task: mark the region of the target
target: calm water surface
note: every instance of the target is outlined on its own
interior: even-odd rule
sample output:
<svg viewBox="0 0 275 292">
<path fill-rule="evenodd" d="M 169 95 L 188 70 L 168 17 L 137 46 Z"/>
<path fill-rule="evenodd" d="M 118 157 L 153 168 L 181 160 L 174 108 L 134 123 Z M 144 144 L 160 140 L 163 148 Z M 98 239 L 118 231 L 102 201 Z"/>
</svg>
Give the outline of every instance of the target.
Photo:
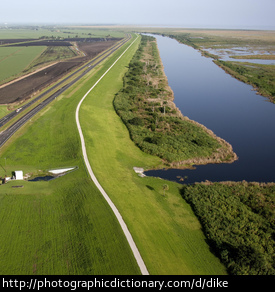
<svg viewBox="0 0 275 292">
<path fill-rule="evenodd" d="M 249 181 L 270 182 L 275 181 L 275 105 L 269 102 L 263 97 L 252 91 L 252 86 L 247 85 L 233 78 L 212 62 L 212 59 L 204 57 L 196 50 L 167 37 L 155 36 L 157 40 L 160 54 L 168 80 L 170 86 L 174 92 L 175 98 L 174 102 L 184 115 L 204 125 L 231 144 L 239 159 L 231 164 L 212 164 L 198 167 L 194 170 L 181 170 L 175 169 L 152 171 L 147 171 L 146 175 L 179 181 L 178 177 L 188 177 L 184 183 L 190 183 L 208 180 L 213 181 L 222 181 L 227 180 L 238 181 L 245 180 Z"/>
</svg>

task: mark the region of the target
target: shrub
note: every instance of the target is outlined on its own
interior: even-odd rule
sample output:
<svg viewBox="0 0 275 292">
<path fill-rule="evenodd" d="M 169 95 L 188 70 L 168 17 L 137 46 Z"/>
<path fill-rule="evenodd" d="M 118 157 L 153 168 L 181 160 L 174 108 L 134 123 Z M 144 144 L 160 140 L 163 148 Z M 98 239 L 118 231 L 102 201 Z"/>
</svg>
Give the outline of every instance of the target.
<svg viewBox="0 0 275 292">
<path fill-rule="evenodd" d="M 144 124 L 143 120 L 142 119 L 138 117 L 135 117 L 133 118 L 129 120 L 128 119 L 128 123 L 130 123 L 132 125 L 139 126 L 143 126 Z"/>
</svg>

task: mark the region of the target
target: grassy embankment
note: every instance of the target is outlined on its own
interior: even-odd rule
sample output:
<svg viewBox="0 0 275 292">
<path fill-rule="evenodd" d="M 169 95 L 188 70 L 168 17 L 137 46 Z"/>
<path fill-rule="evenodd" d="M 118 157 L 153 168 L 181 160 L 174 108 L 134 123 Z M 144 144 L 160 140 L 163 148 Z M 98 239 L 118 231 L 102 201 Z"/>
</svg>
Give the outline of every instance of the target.
<svg viewBox="0 0 275 292">
<path fill-rule="evenodd" d="M 101 73 L 115 57 L 112 57 L 110 61 L 93 71 L 94 76 L 85 84 L 81 82 L 77 84 L 65 95 L 58 99 L 49 107 L 41 112 L 17 133 L 14 138 L 1 149 L 1 176 L 9 174 L 14 170 L 20 169 L 27 173 L 35 175 L 42 173 L 49 169 L 72 166 L 79 166 L 78 170 L 65 176 L 49 182 L 13 182 L 0 186 L 0 219 L 1 223 L 0 250 L 1 257 L 0 268 L 1 274 L 138 274 L 139 271 L 125 238 L 113 214 L 97 189 L 88 178 L 83 163 L 75 120 L 75 110 L 81 94 L 71 95 L 78 90 L 86 91 L 90 86 L 90 82 L 95 82 Z M 22 185 L 22 188 L 12 188 L 16 185 Z"/>
<path fill-rule="evenodd" d="M 59 179 L 48 182 L 22 182 L 23 188 L 13 189 L 11 183 L 1 187 L 1 256 L 2 260 L 0 269 L 1 273 L 74 274 L 139 273 L 114 217 L 98 192 L 87 178 L 80 152 L 80 146 L 74 119 L 74 111 L 79 100 L 115 59 L 118 53 L 88 80 L 83 80 L 35 118 L 16 135 L 17 140 L 11 140 L 1 151 L 1 166 L 10 171 L 20 169 L 30 173 L 51 168 L 77 165 L 80 169 Z M 113 98 L 122 86 L 122 79 L 127 70 L 128 65 L 138 45 L 137 42 L 94 89 L 83 103 L 80 113 L 80 120 L 83 130 L 90 162 L 99 181 L 121 212 L 136 242 L 150 273 L 155 274 L 226 274 L 225 268 L 211 252 L 206 242 L 199 223 L 188 204 L 181 197 L 178 183 L 166 182 L 170 189 L 163 192 L 164 181 L 154 178 L 140 178 L 133 171 L 133 166 L 152 167 L 161 164 L 160 159 L 139 150 L 129 138 L 128 130 L 114 111 Z"/>
<path fill-rule="evenodd" d="M 274 32 L 270 31 L 246 31 L 206 30 L 192 30 L 180 31 L 169 32 L 165 32 L 165 34 L 176 39 L 180 42 L 193 47 L 201 51 L 203 55 L 213 58 L 215 63 L 234 77 L 241 81 L 251 85 L 262 95 L 268 98 L 273 104 L 275 100 L 275 78 L 274 80 L 275 65 L 266 65 L 250 63 L 226 61 L 219 60 L 220 56 L 205 51 L 205 49 L 209 49 L 230 50 L 235 47 L 243 47 L 251 49 L 249 50 L 261 51 L 264 53 L 262 54 L 243 56 L 234 55 L 234 59 L 243 58 L 270 59 L 274 59 L 274 49 L 275 39 Z"/>
</svg>

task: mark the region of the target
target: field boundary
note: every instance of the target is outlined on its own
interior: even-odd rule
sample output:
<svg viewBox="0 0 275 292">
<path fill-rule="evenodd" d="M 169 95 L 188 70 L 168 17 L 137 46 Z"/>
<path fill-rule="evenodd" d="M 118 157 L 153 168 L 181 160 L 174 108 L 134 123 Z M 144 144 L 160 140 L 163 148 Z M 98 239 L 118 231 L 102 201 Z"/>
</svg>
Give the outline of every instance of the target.
<svg viewBox="0 0 275 292">
<path fill-rule="evenodd" d="M 79 111 L 82 103 L 87 96 L 103 78 L 111 69 L 126 52 L 135 42 L 139 38 L 137 37 L 124 51 L 96 82 L 87 92 L 82 98 L 78 104 L 76 111 L 75 117 L 78 130 L 81 142 L 82 152 L 85 164 L 87 168 L 89 175 L 109 205 L 114 213 L 124 233 L 132 251 L 141 271 L 142 275 L 150 275 L 141 256 L 137 247 L 127 226 L 118 210 L 110 198 L 100 184 L 94 174 L 89 161 L 85 144 L 85 141 L 81 127 L 79 119 Z"/>
</svg>

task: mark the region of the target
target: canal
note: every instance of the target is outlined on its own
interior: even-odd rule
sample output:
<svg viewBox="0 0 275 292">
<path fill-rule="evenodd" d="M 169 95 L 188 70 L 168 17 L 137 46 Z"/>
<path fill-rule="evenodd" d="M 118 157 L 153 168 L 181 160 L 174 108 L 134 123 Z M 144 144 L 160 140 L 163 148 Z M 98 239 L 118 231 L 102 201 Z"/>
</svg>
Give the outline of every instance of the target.
<svg viewBox="0 0 275 292">
<path fill-rule="evenodd" d="M 144 172 L 148 176 L 154 176 L 180 182 L 179 178 L 185 178 L 183 183 L 191 183 L 205 181 L 241 181 L 274 182 L 275 178 L 275 105 L 271 103 L 265 98 L 256 94 L 251 86 L 239 81 L 227 74 L 223 70 L 213 63 L 211 58 L 203 57 L 200 52 L 173 39 L 161 36 L 155 36 L 164 68 L 169 84 L 173 91 L 175 96 L 174 102 L 184 115 L 204 125 L 211 130 L 218 136 L 224 139 L 231 144 L 239 159 L 231 164 L 213 164 L 198 166 L 193 170 L 170 169 L 166 170 L 155 170 Z"/>
</svg>

